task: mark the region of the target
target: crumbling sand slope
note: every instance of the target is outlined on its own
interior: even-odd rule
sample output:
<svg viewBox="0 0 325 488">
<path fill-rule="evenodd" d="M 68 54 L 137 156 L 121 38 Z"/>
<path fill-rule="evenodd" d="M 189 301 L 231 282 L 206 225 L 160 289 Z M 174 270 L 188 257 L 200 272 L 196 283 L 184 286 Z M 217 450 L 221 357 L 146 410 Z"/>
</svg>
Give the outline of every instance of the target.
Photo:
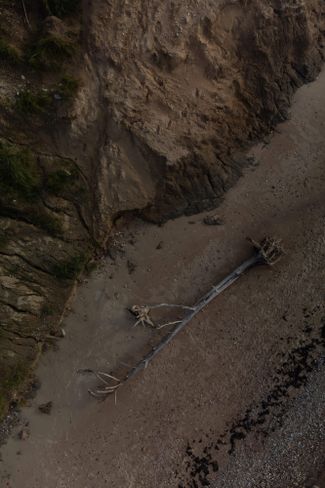
<svg viewBox="0 0 325 488">
<path fill-rule="evenodd" d="M 235 1 L 181 0 L 161 2 L 153 1 L 103 1 L 90 5 L 87 53 L 90 82 L 85 83 L 83 99 L 74 129 L 86 135 L 92 123 L 97 129 L 95 177 L 98 200 L 97 227 L 111 215 L 124 210 L 145 209 L 143 214 L 154 219 L 193 211 L 215 204 L 238 176 L 244 159 L 238 153 L 248 144 L 268 132 L 279 121 L 285 119 L 292 94 L 301 83 L 313 79 L 321 65 L 324 27 L 324 4 L 320 1 L 239 0 Z"/>
<path fill-rule="evenodd" d="M 38 200 L 12 198 L 11 192 L 0 197 L 0 264 L 1 294 L 0 377 L 5 378 L 0 386 L 0 407 L 3 402 L 1 390 L 8 391 L 19 383 L 42 347 L 45 336 L 51 333 L 74 280 L 96 245 L 104 245 L 116 219 L 125 212 L 137 211 L 146 218 L 158 221 L 183 213 L 189 213 L 216 205 L 224 193 L 237 179 L 246 160 L 244 150 L 253 141 L 266 135 L 278 121 L 285 118 L 292 94 L 299 85 L 314 78 L 321 65 L 324 34 L 325 7 L 323 0 L 240 0 L 236 1 L 180 0 L 160 2 L 156 0 L 100 0 L 83 4 L 83 17 L 79 51 L 74 63 L 81 86 L 70 109 L 59 110 L 42 122 L 33 119 L 19 123 L 16 114 L 7 110 L 8 99 L 0 106 L 1 136 L 16 155 L 18 148 L 29 151 L 28 159 Z M 39 84 L 41 90 L 52 82 L 50 76 L 35 77 L 35 72 L 21 66 L 1 71 L 2 84 L 0 96 L 16 97 L 15 91 Z M 10 15 L 16 19 L 10 29 L 19 48 L 31 34 L 24 23 L 24 16 L 17 6 Z M 67 38 L 76 28 L 74 19 L 68 18 L 63 21 L 42 19 L 44 29 L 49 24 Z M 52 172 L 69 180 L 65 189 L 49 183 Z M 28 5 L 32 25 L 38 14 Z M 1 14 L 8 8 L 1 5 Z"/>
</svg>

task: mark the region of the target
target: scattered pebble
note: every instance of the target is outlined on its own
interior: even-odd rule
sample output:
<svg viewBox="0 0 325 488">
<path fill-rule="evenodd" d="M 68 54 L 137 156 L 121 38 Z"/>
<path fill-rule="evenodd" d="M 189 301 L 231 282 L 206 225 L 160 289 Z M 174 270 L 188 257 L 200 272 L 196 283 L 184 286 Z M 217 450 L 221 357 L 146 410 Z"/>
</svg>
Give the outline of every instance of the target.
<svg viewBox="0 0 325 488">
<path fill-rule="evenodd" d="M 50 415 L 53 406 L 53 402 L 51 401 L 50 401 L 43 404 L 39 405 L 38 410 L 44 414 Z"/>
<path fill-rule="evenodd" d="M 30 433 L 29 429 L 25 428 L 23 428 L 18 434 L 18 438 L 21 440 L 25 440 L 29 438 L 30 434 Z"/>
<path fill-rule="evenodd" d="M 207 216 L 203 219 L 203 223 L 207 225 L 223 225 L 223 221 L 222 220 L 219 216 L 215 215 L 211 215 Z"/>
<path fill-rule="evenodd" d="M 136 264 L 129 260 L 127 262 L 128 273 L 131 274 L 135 271 L 136 267 Z"/>
</svg>

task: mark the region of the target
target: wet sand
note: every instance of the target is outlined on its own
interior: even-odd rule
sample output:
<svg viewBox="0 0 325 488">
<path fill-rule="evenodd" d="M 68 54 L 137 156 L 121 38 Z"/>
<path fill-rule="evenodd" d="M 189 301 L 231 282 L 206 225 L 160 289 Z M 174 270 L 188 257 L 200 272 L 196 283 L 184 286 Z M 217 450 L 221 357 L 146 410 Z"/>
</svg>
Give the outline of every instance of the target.
<svg viewBox="0 0 325 488">
<path fill-rule="evenodd" d="M 206 214 L 179 218 L 160 227 L 141 222 L 132 223 L 116 236 L 115 250 L 78 289 L 70 313 L 64 320 L 66 336 L 59 344 L 59 350 L 47 352 L 42 358 L 37 373 L 42 383 L 38 394 L 22 412 L 30 434 L 26 440 L 17 440 L 18 427 L 1 451 L 0 472 L 3 486 L 14 488 L 109 488 L 197 487 L 206 486 L 275 488 L 304 487 L 319 482 L 325 451 L 323 357 L 324 344 L 325 184 L 325 77 L 324 70 L 317 81 L 300 89 L 296 94 L 289 121 L 279 126 L 270 143 L 257 146 L 250 152 L 256 161 L 227 195 L 224 202 L 216 211 L 224 225 L 210 227 L 202 222 Z M 124 364 L 133 365 L 158 338 L 157 332 L 140 327 L 132 328 L 133 320 L 125 308 L 133 304 L 168 302 L 191 304 L 251 254 L 246 235 L 261 239 L 266 234 L 282 237 L 287 255 L 272 269 L 260 267 L 250 271 L 206 308 L 145 371 L 119 391 L 116 404 L 112 396 L 100 404 L 88 395 L 87 389 L 97 384 L 94 379 L 76 373 L 81 367 L 116 371 Z M 46 416 L 38 411 L 38 404 L 53 400 L 52 414 Z"/>
</svg>

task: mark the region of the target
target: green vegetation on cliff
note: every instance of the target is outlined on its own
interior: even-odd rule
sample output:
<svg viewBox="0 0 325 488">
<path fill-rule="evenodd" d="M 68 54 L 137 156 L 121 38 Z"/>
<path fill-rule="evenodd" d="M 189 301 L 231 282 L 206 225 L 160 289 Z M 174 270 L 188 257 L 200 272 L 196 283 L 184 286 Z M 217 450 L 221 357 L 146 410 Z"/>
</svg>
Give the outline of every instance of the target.
<svg viewBox="0 0 325 488">
<path fill-rule="evenodd" d="M 51 70 L 55 70 L 59 69 L 64 61 L 73 55 L 75 48 L 74 44 L 69 40 L 53 35 L 49 35 L 39 39 L 32 49 L 28 60 L 31 65 L 36 68 L 41 68 Z"/>
<path fill-rule="evenodd" d="M 61 18 L 71 14 L 75 13 L 80 5 L 80 0 L 42 0 L 45 6 L 49 15 L 54 15 Z"/>
<path fill-rule="evenodd" d="M 18 401 L 28 382 L 30 369 L 35 363 L 46 339 L 57 327 L 62 310 L 74 280 L 83 270 L 91 254 L 91 239 L 84 209 L 87 204 L 87 181 L 78 167 L 78 163 L 69 153 L 69 147 L 60 145 L 72 117 L 71 109 L 79 87 L 79 82 L 74 75 L 79 70 L 80 0 L 25 0 L 26 11 L 20 2 L 1 1 L 0 40 L 0 72 L 1 78 L 0 111 L 0 288 L 0 419 L 7 411 L 11 400 Z"/>
<path fill-rule="evenodd" d="M 40 173 L 35 160 L 28 149 L 21 149 L 14 145 L 0 141 L 0 192 L 21 198 L 35 200 L 39 194 L 41 183 Z"/>
<path fill-rule="evenodd" d="M 37 115 L 43 115 L 47 113 L 52 108 L 53 104 L 53 99 L 51 95 L 47 92 L 41 91 L 33 92 L 28 89 L 25 89 L 17 94 L 15 102 L 15 108 L 18 114 L 22 116 Z"/>
<path fill-rule="evenodd" d="M 5 413 L 7 409 L 8 401 L 10 401 L 11 395 L 15 390 L 19 390 L 21 383 L 25 380 L 28 370 L 25 363 L 19 363 L 18 364 L 7 367 L 0 382 L 0 420 Z M 0 336 L 1 339 L 1 333 Z"/>
<path fill-rule="evenodd" d="M 17 65 L 17 64 L 21 63 L 21 57 L 17 49 L 11 45 L 4 39 L 0 38 L 0 60 L 3 62 L 7 62 L 13 65 Z"/>
<path fill-rule="evenodd" d="M 58 263 L 54 264 L 51 270 L 55 277 L 61 280 L 72 280 L 76 278 L 80 273 L 83 269 L 86 263 L 89 258 L 86 253 L 84 254 L 80 254 L 71 257 Z"/>
</svg>

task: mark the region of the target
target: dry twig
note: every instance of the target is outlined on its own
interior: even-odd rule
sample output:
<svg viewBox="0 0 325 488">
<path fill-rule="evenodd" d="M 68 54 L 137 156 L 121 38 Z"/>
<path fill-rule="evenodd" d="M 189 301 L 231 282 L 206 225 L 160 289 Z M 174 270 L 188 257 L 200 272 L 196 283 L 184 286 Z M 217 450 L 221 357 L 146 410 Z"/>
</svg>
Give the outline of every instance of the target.
<svg viewBox="0 0 325 488">
<path fill-rule="evenodd" d="M 22 5 L 25 18 L 28 28 L 31 29 L 31 25 L 29 20 L 26 8 L 25 1 L 23 0 L 21 0 Z"/>
<path fill-rule="evenodd" d="M 159 325 L 155 325 L 153 321 L 150 316 L 150 312 L 155 309 L 164 307 L 169 308 L 179 308 L 187 310 L 194 310 L 194 308 L 187 306 L 175 304 L 162 303 L 150 306 L 146 305 L 142 306 L 138 305 L 134 305 L 128 310 L 138 319 L 132 327 L 136 327 L 139 323 L 142 325 L 148 325 L 153 328 L 160 329 L 168 325 L 172 325 L 180 322 L 180 320 L 166 323 Z"/>
</svg>

